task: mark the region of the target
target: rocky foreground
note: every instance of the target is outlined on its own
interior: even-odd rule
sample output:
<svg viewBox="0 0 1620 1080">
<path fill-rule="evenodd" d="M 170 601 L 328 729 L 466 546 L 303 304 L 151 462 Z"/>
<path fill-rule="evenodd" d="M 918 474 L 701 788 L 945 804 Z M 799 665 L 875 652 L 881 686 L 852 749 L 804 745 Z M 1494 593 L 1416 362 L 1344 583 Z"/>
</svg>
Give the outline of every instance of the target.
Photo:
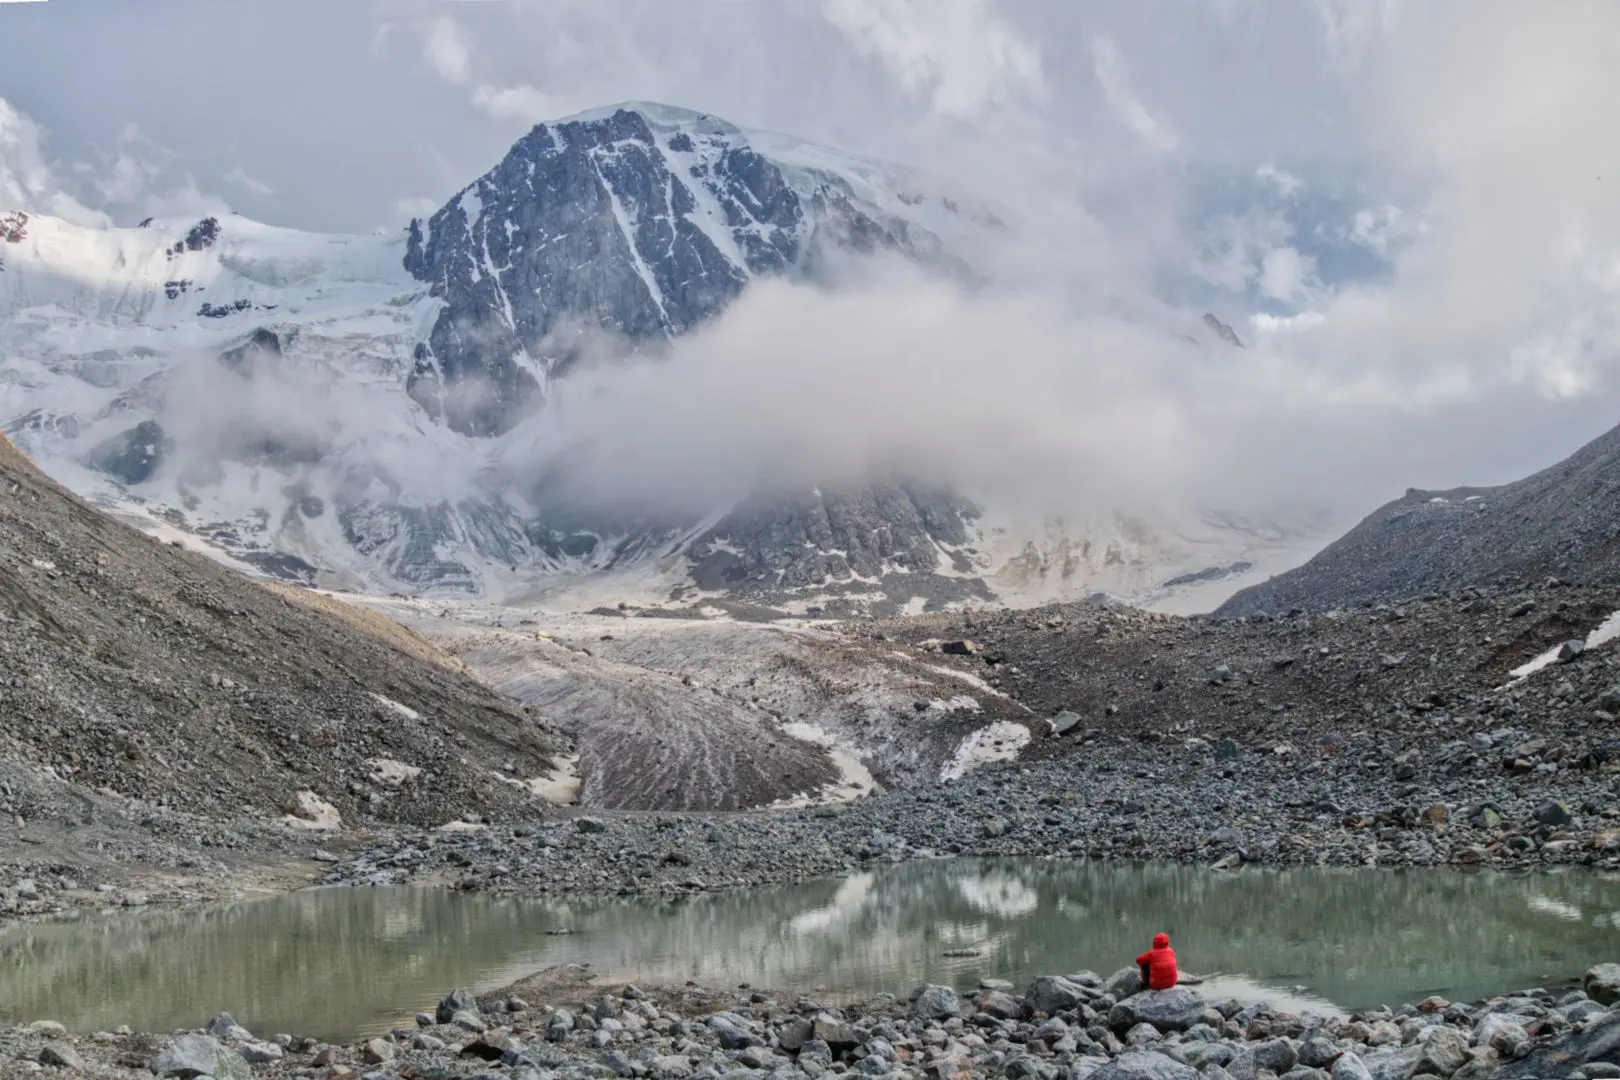
<svg viewBox="0 0 1620 1080">
<path fill-rule="evenodd" d="M 260 1037 L 221 1013 L 203 1029 L 160 1036 L 124 1032 L 72 1037 L 48 1020 L 0 1033 L 0 1068 L 7 1076 L 55 1072 L 94 1077 L 296 1077 L 419 1080 L 472 1076 L 518 1080 L 755 1080 L 796 1080 L 834 1075 L 951 1080 L 1279 1080 L 1504 1080 L 1620 1077 L 1620 965 L 1602 964 L 1588 971 L 1580 989 L 1532 989 L 1468 1005 L 1432 997 L 1418 1004 L 1335 1017 L 1288 1014 L 1264 1004 L 1204 1000 L 1192 987 L 1144 992 L 1134 968 L 1104 979 L 1092 972 L 1038 978 L 1018 996 L 1012 984 L 987 980 L 967 996 L 945 986 L 919 986 L 905 1002 L 887 995 L 860 1005 L 836 1007 L 764 993 L 618 987 L 605 993 L 578 969 L 546 973 L 481 999 L 457 989 L 408 1027 L 342 1047 L 284 1035 Z M 537 1006 L 521 995 L 542 987 L 569 1004 Z"/>
</svg>

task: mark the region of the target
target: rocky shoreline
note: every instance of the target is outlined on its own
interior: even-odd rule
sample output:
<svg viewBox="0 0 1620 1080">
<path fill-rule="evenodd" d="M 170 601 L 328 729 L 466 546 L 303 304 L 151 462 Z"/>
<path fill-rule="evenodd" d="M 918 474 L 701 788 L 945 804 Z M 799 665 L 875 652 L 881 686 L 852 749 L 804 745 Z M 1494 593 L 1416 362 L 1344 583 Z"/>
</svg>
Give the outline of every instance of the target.
<svg viewBox="0 0 1620 1080">
<path fill-rule="evenodd" d="M 465 1076 L 519 1080 L 799 1080 L 848 1075 L 914 1080 L 1314 1080 L 1596 1080 L 1620 1075 L 1620 964 L 1599 964 L 1575 986 L 1528 989 L 1465 1005 L 1440 998 L 1346 1015 L 1295 1015 L 1264 1004 L 1204 999 L 1193 986 L 1145 992 L 1134 968 L 1105 979 L 1091 972 L 1039 977 L 1023 989 L 990 979 L 968 994 L 943 985 L 918 986 L 906 1000 L 888 994 L 854 1006 L 824 1005 L 810 997 L 686 986 L 648 989 L 600 984 L 579 966 L 547 971 L 481 998 L 457 989 L 410 1025 L 342 1046 L 281 1034 L 261 1037 L 220 1013 L 203 1028 L 164 1035 L 118 1032 L 76 1036 L 47 1020 L 0 1032 L 0 1075 L 78 1075 L 94 1077 L 332 1078 L 336 1080 L 448 1080 Z"/>
<path fill-rule="evenodd" d="M 0 846 L 0 918 L 45 914 L 72 908 L 188 904 L 321 884 L 444 886 L 505 895 L 654 896 L 807 881 L 913 860 L 955 857 L 1042 857 L 1171 862 L 1212 866 L 1458 867 L 1518 871 L 1563 867 L 1620 870 L 1620 796 L 1609 768 L 1516 772 L 1501 768 L 1499 757 L 1522 753 L 1531 736 L 1511 729 L 1482 731 L 1420 759 L 1410 775 L 1393 765 L 1401 745 L 1389 736 L 1355 735 L 1344 752 L 1325 754 L 1191 742 L 1143 753 L 1137 745 L 1097 743 L 1081 755 L 1033 763 L 987 765 L 956 781 L 877 794 L 845 804 L 776 812 L 696 813 L 548 811 L 520 821 L 462 822 L 449 829 L 377 828 L 364 833 L 313 833 L 268 823 L 189 824 L 184 815 L 123 809 L 127 827 L 75 843 L 72 827 L 40 833 L 44 840 Z M 93 864 L 85 852 L 102 843 Z"/>
</svg>

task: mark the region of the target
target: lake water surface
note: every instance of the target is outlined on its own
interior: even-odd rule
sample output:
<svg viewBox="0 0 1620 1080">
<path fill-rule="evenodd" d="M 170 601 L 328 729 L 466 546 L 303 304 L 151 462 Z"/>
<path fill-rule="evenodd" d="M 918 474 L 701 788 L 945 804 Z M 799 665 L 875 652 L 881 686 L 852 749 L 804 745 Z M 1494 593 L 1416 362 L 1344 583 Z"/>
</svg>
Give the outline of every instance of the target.
<svg viewBox="0 0 1620 1080">
<path fill-rule="evenodd" d="M 1209 996 L 1265 997 L 1282 1006 L 1353 1009 L 1440 993 L 1463 1000 L 1577 975 L 1595 962 L 1620 961 L 1620 876 L 1584 873 L 1513 876 L 1447 871 L 1311 870 L 1216 872 L 1194 867 L 1041 860 L 951 861 L 896 865 L 845 879 L 706 895 L 678 900 L 525 901 L 410 888 L 331 888 L 188 911 L 146 910 L 13 925 L 0 931 L 0 1023 L 53 1018 L 79 1031 L 197 1027 L 222 1009 L 262 1036 L 282 1032 L 334 1040 L 382 1031 L 458 986 L 490 990 L 550 964 L 588 963 L 602 975 L 650 983 L 679 981 L 806 990 L 833 1001 L 908 990 L 924 980 L 970 988 L 983 976 L 1023 982 L 1037 975 L 1092 969 L 1105 975 L 1128 964 L 1158 930 L 1170 932 L 1184 969 L 1210 978 Z"/>
</svg>

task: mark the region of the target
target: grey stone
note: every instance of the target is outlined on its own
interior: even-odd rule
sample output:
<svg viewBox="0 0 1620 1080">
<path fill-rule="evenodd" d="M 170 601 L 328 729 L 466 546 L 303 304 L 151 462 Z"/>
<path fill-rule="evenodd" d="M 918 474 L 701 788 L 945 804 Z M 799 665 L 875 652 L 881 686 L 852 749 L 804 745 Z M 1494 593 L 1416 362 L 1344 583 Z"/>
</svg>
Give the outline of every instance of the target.
<svg viewBox="0 0 1620 1080">
<path fill-rule="evenodd" d="M 1148 990 L 1133 995 L 1121 1001 L 1109 1011 L 1108 1024 L 1116 1032 L 1126 1031 L 1140 1023 L 1149 1023 L 1162 1032 L 1185 1031 L 1201 1021 L 1206 1005 L 1201 997 L 1186 987 L 1179 986 L 1166 990 Z"/>
<path fill-rule="evenodd" d="M 1560 800 L 1549 800 L 1541 805 L 1535 812 L 1535 819 L 1542 824 L 1555 827 L 1569 823 L 1572 819 L 1572 813 L 1569 807 Z"/>
<path fill-rule="evenodd" d="M 1459 1032 L 1450 1026 L 1437 1025 L 1426 1030 L 1419 1045 L 1420 1050 L 1413 1074 L 1426 1072 L 1442 1077 L 1449 1077 L 1468 1061 L 1467 1046 Z"/>
<path fill-rule="evenodd" d="M 958 1015 L 961 1009 L 961 1000 L 955 990 L 949 987 L 936 985 L 930 985 L 919 988 L 914 994 L 911 1011 L 913 1015 L 924 1019 L 939 1020 Z"/>
<path fill-rule="evenodd" d="M 286 1054 L 283 1047 L 273 1042 L 268 1043 L 260 1042 L 248 1042 L 240 1047 L 239 1052 L 245 1060 L 251 1064 L 269 1064 L 282 1060 Z"/>
<path fill-rule="evenodd" d="M 213 1038 L 205 1035 L 183 1035 L 178 1037 L 153 1060 L 151 1070 L 158 1078 L 171 1076 L 187 1078 L 203 1075 L 214 1076 L 223 1047 Z"/>
<path fill-rule="evenodd" d="M 1060 976 L 1043 976 L 1035 980 L 1026 991 L 1024 998 L 1031 1010 L 1038 1013 L 1051 1014 L 1074 1009 L 1088 1000 L 1090 996 L 1081 984 Z"/>
<path fill-rule="evenodd" d="M 713 1014 L 707 1018 L 706 1024 L 715 1034 L 723 1048 L 733 1050 L 764 1044 L 762 1038 L 753 1031 L 742 1017 L 728 1011 Z"/>
<path fill-rule="evenodd" d="M 822 1042 L 832 1047 L 846 1047 L 856 1045 L 859 1041 L 859 1034 L 854 1026 L 824 1011 L 815 1017 L 813 1030 L 814 1040 Z"/>
<path fill-rule="evenodd" d="M 1199 1080 L 1199 1073 L 1187 1065 L 1178 1062 L 1163 1054 L 1152 1051 L 1132 1051 L 1123 1054 L 1091 1073 L 1091 1080 Z"/>
<path fill-rule="evenodd" d="M 796 1053 L 814 1036 L 814 1022 L 807 1017 L 793 1017 L 782 1023 L 777 1030 L 777 1039 L 780 1046 L 785 1050 Z"/>
<path fill-rule="evenodd" d="M 1279 1076 L 1293 1069 L 1298 1062 L 1298 1053 L 1292 1043 L 1284 1038 L 1273 1038 L 1250 1045 L 1224 1066 L 1235 1080 L 1255 1080 L 1262 1069 Z"/>
<path fill-rule="evenodd" d="M 1118 971 L 1108 978 L 1102 988 L 1105 994 L 1119 1001 L 1139 993 L 1144 989 L 1139 968 L 1132 966 Z"/>
<path fill-rule="evenodd" d="M 70 1070 L 76 1072 L 83 1072 L 86 1068 L 82 1058 L 71 1044 L 63 1043 L 48 1043 L 39 1051 L 38 1060 L 42 1065 Z"/>
<path fill-rule="evenodd" d="M 1017 1019 L 1023 1015 L 1023 1004 L 1009 994 L 999 991 L 991 991 L 980 996 L 977 1005 L 979 1011 L 1003 1020 Z"/>
<path fill-rule="evenodd" d="M 452 991 L 438 1003 L 434 1019 L 440 1024 L 449 1024 L 457 1012 L 477 1012 L 476 998 L 468 991 L 460 988 Z"/>
<path fill-rule="evenodd" d="M 1347 1051 L 1335 1061 L 1331 1070 L 1332 1080 L 1374 1080 L 1371 1073 L 1358 1055 L 1352 1051 Z"/>
</svg>

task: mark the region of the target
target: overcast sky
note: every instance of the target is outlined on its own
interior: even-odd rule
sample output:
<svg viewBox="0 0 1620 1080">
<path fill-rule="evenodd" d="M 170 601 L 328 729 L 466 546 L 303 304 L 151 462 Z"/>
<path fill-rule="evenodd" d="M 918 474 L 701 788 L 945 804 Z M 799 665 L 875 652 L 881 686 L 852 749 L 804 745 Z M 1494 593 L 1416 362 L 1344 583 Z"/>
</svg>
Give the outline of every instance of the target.
<svg viewBox="0 0 1620 1080">
<path fill-rule="evenodd" d="M 949 174 L 1040 227 L 1039 272 L 1086 288 L 1220 312 L 1252 345 L 1233 381 L 1266 411 L 1252 453 L 1272 458 L 1291 438 L 1365 449 L 1364 466 L 1345 475 L 1380 499 L 1405 487 L 1500 481 L 1554 461 L 1618 420 L 1616 299 L 1620 286 L 1620 148 L 1620 4 L 1609 0 L 1403 2 L 1394 0 L 619 0 L 50 0 L 0 4 L 0 203 L 127 225 L 150 213 L 186 214 L 225 207 L 271 223 L 321 230 L 395 230 L 489 169 L 530 124 L 618 100 L 654 99 Z M 1300 455 L 1301 474 L 1330 467 L 1329 457 Z"/>
</svg>

